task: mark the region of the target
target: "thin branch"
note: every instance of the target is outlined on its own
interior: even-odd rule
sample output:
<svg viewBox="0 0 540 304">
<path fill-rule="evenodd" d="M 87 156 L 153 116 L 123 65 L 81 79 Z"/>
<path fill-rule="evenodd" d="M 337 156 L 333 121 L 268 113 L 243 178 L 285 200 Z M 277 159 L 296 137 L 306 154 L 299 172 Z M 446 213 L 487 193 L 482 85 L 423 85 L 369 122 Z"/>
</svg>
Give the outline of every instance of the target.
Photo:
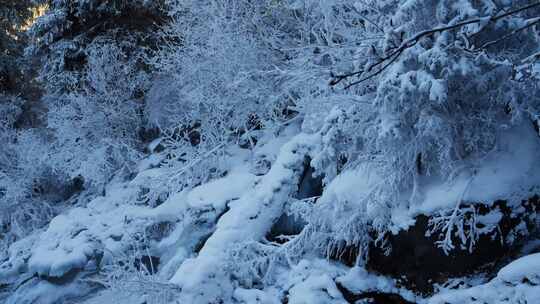
<svg viewBox="0 0 540 304">
<path fill-rule="evenodd" d="M 398 53 L 389 61 L 382 67 L 374 73 L 371 74 L 361 79 L 351 83 L 344 87 L 347 89 L 353 86 L 370 79 L 378 75 L 379 74 L 396 61 L 404 50 L 402 50 Z"/>
<path fill-rule="evenodd" d="M 537 24 L 540 24 L 540 17 L 538 17 L 527 20 L 527 24 L 495 40 L 486 43 L 481 46 L 480 49 L 486 49 L 500 42 L 509 38 L 514 35 L 531 27 Z"/>
<path fill-rule="evenodd" d="M 373 25 L 379 32 L 384 33 L 384 29 L 376 23 L 373 21 L 361 15 L 363 14 L 353 5 L 352 4 L 352 9 L 358 14 L 361 19 Z"/>
<path fill-rule="evenodd" d="M 197 158 L 187 165 L 183 167 L 174 174 L 169 180 L 173 180 L 178 177 L 180 176 L 188 170 L 193 167 L 197 164 L 217 151 L 221 148 L 225 146 L 225 143 L 220 143 L 215 147 Z"/>
</svg>

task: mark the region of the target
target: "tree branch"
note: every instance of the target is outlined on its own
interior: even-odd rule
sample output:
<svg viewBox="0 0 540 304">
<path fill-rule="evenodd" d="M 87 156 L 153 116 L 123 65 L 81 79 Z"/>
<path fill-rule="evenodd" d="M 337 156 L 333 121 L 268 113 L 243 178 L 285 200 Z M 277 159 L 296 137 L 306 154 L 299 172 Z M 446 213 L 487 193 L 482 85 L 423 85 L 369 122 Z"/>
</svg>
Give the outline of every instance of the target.
<svg viewBox="0 0 540 304">
<path fill-rule="evenodd" d="M 486 49 L 489 47 L 509 38 L 514 35 L 531 27 L 537 24 L 540 24 L 540 17 L 538 17 L 527 20 L 527 24 L 503 36 L 497 39 L 483 44 L 480 48 L 481 49 Z"/>
<path fill-rule="evenodd" d="M 370 72 L 375 68 L 381 65 L 384 65 L 375 72 L 364 77 L 345 86 L 346 89 L 370 79 L 378 75 L 396 61 L 399 56 L 406 50 L 414 46 L 420 42 L 422 38 L 430 36 L 434 34 L 461 28 L 467 25 L 487 22 L 488 23 L 492 23 L 504 18 L 508 17 L 529 9 L 540 6 L 540 2 L 536 2 L 531 4 L 515 9 L 499 15 L 480 17 L 467 20 L 454 24 L 423 31 L 416 34 L 410 38 L 402 42 L 399 47 L 395 48 L 387 55 L 381 58 L 377 61 L 371 64 L 365 69 L 344 74 L 333 76 L 329 84 L 335 86 L 345 79 L 355 76 Z M 497 40 L 486 44 L 489 46 L 509 37 L 509 36 L 540 22 L 537 18 L 532 18 L 525 27 L 516 30 L 509 34 L 504 36 Z"/>
</svg>

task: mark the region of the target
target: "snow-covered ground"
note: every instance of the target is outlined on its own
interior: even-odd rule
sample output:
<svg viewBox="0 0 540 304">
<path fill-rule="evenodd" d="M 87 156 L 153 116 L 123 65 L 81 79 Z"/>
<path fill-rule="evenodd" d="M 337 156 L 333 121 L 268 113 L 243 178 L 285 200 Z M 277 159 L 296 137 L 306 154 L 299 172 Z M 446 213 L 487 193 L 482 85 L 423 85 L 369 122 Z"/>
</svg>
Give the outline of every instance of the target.
<svg viewBox="0 0 540 304">
<path fill-rule="evenodd" d="M 440 287 L 434 296 L 425 297 L 399 286 L 396 280 L 368 272 L 361 264 L 351 268 L 318 255 L 316 251 L 306 252 L 298 259 L 279 254 L 279 244 L 265 242 L 265 237 L 298 190 L 306 159 L 315 159 L 320 152 L 325 134 L 332 127 L 323 127 L 320 132 L 306 134 L 294 125 L 287 128 L 278 136 L 265 138 L 254 151 L 231 149 L 228 157 L 223 160 L 228 172 L 225 176 L 171 195 L 156 207 L 139 203 L 141 190 L 151 180 L 171 172 L 147 164 L 152 160 L 144 160 L 137 175 L 132 180 L 122 181 L 113 180 L 104 193 L 85 204 L 79 204 L 58 215 L 44 228 L 13 244 L 6 259 L 0 266 L 0 282 L 9 290 L 4 295 L 6 303 L 87 303 L 283 303 L 285 297 L 290 304 L 348 303 L 339 287 L 354 294 L 375 293 L 395 294 L 410 302 L 425 303 L 540 303 L 540 253 L 531 253 L 503 267 L 490 281 L 483 280 L 456 288 Z M 414 223 L 414 216 L 454 207 L 459 198 L 470 201 L 485 202 L 514 197 L 518 192 L 525 199 L 540 181 L 538 154 L 530 151 L 540 151 L 538 142 L 530 139 L 534 134 L 527 129 L 509 130 L 501 144 L 472 175 L 464 173 L 451 184 L 427 184 L 420 203 L 393 210 L 394 229 L 403 229 Z M 364 210 L 366 218 L 377 213 L 376 206 L 361 205 L 375 184 L 385 181 L 374 172 L 367 172 L 364 166 L 339 175 L 327 185 L 317 205 L 341 205 L 340 213 L 332 214 L 330 218 L 338 219 L 351 210 Z M 236 271 L 251 262 L 242 259 L 250 254 L 267 266 L 244 271 L 254 271 L 267 279 L 246 284 Z M 140 262 L 145 257 L 158 257 L 157 271 L 145 269 Z M 255 159 L 265 158 L 272 165 L 266 170 L 257 169 Z M 250 244 L 259 244 L 276 252 L 250 251 Z M 234 252 L 233 248 L 246 248 L 244 252 Z M 489 218 L 496 225 L 500 217 Z"/>
</svg>

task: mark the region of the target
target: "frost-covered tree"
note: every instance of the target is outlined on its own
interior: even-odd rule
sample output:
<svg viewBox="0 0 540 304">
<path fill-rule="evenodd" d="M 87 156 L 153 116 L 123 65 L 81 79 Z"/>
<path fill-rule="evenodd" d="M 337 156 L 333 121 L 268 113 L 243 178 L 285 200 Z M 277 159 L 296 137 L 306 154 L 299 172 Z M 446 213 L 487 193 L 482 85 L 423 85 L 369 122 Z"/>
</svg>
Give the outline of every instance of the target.
<svg viewBox="0 0 540 304">
<path fill-rule="evenodd" d="M 144 111 L 149 128 L 159 128 L 163 135 L 163 144 L 167 147 L 169 155 L 167 162 L 173 172 L 180 186 L 194 185 L 211 177 L 219 176 L 223 170 L 214 163 L 230 142 L 253 148 L 263 127 L 270 127 L 285 117 L 287 97 L 279 89 L 280 85 L 275 76 L 280 54 L 271 48 L 266 47 L 264 22 L 276 22 L 266 1 L 241 2 L 223 1 L 168 1 L 172 21 L 161 31 L 161 40 L 165 42 L 150 62 L 158 73 L 148 94 Z"/>
<path fill-rule="evenodd" d="M 31 195 L 33 182 L 21 164 L 25 162 L 20 155 L 21 129 L 36 124 L 38 120 L 35 103 L 30 99 L 36 91 L 24 70 L 23 50 L 27 43 L 26 31 L 33 19 L 37 17 L 43 1 L 0 1 L 0 139 L 1 143 L 0 148 L 0 207 L 3 211 L 0 217 L 0 234 L 0 255 L 3 255 L 8 246 L 14 239 L 25 235 L 35 228 L 43 224 L 46 217 L 41 211 L 39 206 L 31 206 L 27 203 Z"/>
<path fill-rule="evenodd" d="M 20 84 L 21 71 L 17 66 L 17 62 L 19 62 L 26 40 L 24 31 L 34 17 L 36 12 L 36 8 L 40 1 L 12 1 L 4 0 L 0 2 L 0 94 L 9 91 L 13 93 Z"/>
<path fill-rule="evenodd" d="M 1 127 L 3 143 L 0 149 L 1 168 L 0 189 L 0 205 L 6 211 L 2 213 L 2 223 L 6 238 L 18 238 L 47 223 L 54 211 L 49 206 L 60 207 L 61 203 L 82 189 L 93 191 L 99 190 L 119 168 L 131 168 L 143 149 L 138 134 L 142 119 L 141 111 L 149 70 L 142 60 L 147 48 L 157 47 L 149 32 L 163 20 L 158 2 L 136 1 L 59 1 L 41 2 L 12 1 L 1 8 L 6 17 L 1 19 L 9 31 L 2 30 L 2 35 L 7 33 L 12 42 L 19 42 L 16 53 L 10 50 L 8 63 L 23 68 L 25 80 L 12 94 L 22 97 L 0 96 Z M 19 57 L 28 40 L 24 58 Z"/>
<path fill-rule="evenodd" d="M 523 1 L 506 2 L 502 1 L 423 1 L 391 2 L 365 1 L 361 6 L 384 16 L 375 27 L 385 37 L 372 42 L 359 60 L 361 64 L 356 70 L 332 75 L 331 85 L 339 89 L 366 90 L 373 92 L 369 101 L 351 106 L 344 120 L 345 134 L 356 132 L 358 145 L 345 147 L 344 151 L 348 157 L 349 165 L 360 166 L 379 177 L 381 181 L 366 199 L 367 210 L 363 211 L 373 227 L 383 234 L 392 223 L 391 215 L 396 209 L 412 207 L 422 202 L 424 186 L 435 181 L 443 182 L 452 180 L 462 173 L 475 177 L 475 168 L 484 158 L 497 149 L 502 133 L 515 127 L 524 125 L 530 128 L 537 124 L 539 107 L 538 80 L 530 73 L 538 63 L 538 29 L 540 5 Z M 323 212 L 315 218 L 324 218 Z M 327 210 L 323 203 L 320 210 Z M 344 236 L 348 243 L 351 237 Z M 349 228 L 357 224 L 350 222 Z"/>
<path fill-rule="evenodd" d="M 47 107 L 47 126 L 54 131 L 50 154 L 54 169 L 67 173 L 72 178 L 81 175 L 88 187 L 103 185 L 115 170 L 130 164 L 142 150 L 138 134 L 142 124 L 143 99 L 149 79 L 149 68 L 143 61 L 149 49 L 156 48 L 157 41 L 153 33 L 156 27 L 163 22 L 165 17 L 158 2 L 140 1 L 52 1 L 46 14 L 31 27 L 32 44 L 26 51 L 27 57 L 40 62 L 37 79 L 43 84 L 46 94 L 43 100 Z"/>
<path fill-rule="evenodd" d="M 200 155 L 215 154 L 223 143 L 236 142 L 244 146 L 254 146 L 263 129 L 272 129 L 292 119 L 303 118 L 307 130 L 314 132 L 321 124 L 321 118 L 336 105 L 348 104 L 356 98 L 353 94 L 336 92 L 329 87 L 327 77 L 334 70 L 354 67 L 350 61 L 357 56 L 357 50 L 365 47 L 365 42 L 377 37 L 372 32 L 372 25 L 363 16 L 363 12 L 347 1 L 260 1 L 244 2 L 218 1 L 169 1 L 172 19 L 161 34 L 162 40 L 167 42 L 153 59 L 152 64 L 160 74 L 149 92 L 144 112 L 151 127 L 158 127 L 170 134 L 181 134 L 186 140 L 182 143 L 190 142 L 196 137 L 198 152 L 189 152 L 190 147 L 181 143 L 174 145 L 177 155 Z M 187 166 L 182 161 L 179 167 L 181 172 Z M 199 159 L 199 156 L 186 157 Z"/>
</svg>

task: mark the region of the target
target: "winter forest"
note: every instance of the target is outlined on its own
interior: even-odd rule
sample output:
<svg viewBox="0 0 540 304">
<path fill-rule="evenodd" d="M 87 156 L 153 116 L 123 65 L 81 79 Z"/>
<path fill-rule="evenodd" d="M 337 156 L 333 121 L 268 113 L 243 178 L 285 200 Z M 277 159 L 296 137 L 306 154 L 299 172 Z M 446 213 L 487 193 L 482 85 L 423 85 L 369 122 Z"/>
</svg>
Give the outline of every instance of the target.
<svg viewBox="0 0 540 304">
<path fill-rule="evenodd" d="M 540 1 L 534 0 L 0 0 L 0 304 L 383 304 L 540 303 Z"/>
</svg>

